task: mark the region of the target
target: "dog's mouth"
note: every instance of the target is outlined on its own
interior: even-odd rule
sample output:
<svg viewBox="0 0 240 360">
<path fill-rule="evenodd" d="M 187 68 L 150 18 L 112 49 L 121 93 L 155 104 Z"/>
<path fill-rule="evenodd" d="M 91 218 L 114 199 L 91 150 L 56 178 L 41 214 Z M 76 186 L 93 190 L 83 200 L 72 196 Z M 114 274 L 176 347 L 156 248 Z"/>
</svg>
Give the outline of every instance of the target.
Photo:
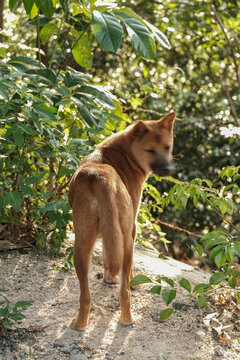
<svg viewBox="0 0 240 360">
<path fill-rule="evenodd" d="M 152 172 L 156 175 L 163 177 L 172 175 L 174 173 L 174 169 L 175 169 L 173 165 L 157 166 L 156 167 L 154 163 L 152 166 Z"/>
</svg>

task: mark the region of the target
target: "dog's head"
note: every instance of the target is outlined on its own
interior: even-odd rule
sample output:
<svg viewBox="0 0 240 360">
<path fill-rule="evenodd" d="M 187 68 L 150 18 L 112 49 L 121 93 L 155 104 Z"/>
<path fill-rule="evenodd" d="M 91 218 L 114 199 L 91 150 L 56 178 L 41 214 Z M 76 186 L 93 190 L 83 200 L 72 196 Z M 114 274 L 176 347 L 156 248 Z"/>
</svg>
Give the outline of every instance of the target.
<svg viewBox="0 0 240 360">
<path fill-rule="evenodd" d="M 162 176 L 166 176 L 171 174 L 173 170 L 172 160 L 173 138 L 173 130 L 176 114 L 173 112 L 156 121 L 138 121 L 133 125 L 131 130 L 132 134 L 132 140 L 131 151 L 139 165 L 143 168 L 146 173 L 153 172 L 157 175 Z"/>
</svg>

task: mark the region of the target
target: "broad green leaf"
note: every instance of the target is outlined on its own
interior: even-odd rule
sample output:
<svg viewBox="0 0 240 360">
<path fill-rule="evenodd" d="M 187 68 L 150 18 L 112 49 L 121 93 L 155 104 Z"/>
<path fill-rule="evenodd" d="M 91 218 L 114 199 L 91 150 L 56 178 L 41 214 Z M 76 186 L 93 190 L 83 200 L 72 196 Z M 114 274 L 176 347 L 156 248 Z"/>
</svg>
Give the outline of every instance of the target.
<svg viewBox="0 0 240 360">
<path fill-rule="evenodd" d="M 26 178 L 26 183 L 29 184 L 35 184 L 39 182 L 39 181 L 43 179 L 43 178 L 47 173 L 48 171 L 46 170 L 44 171 L 43 171 L 39 173 L 35 174 L 37 175 L 31 176 Z"/>
<path fill-rule="evenodd" d="M 43 233 L 39 235 L 36 240 L 36 244 L 43 248 L 46 244 L 47 238 L 46 239 L 46 235 L 47 234 Z"/>
<path fill-rule="evenodd" d="M 9 0 L 9 7 L 10 11 L 14 11 L 13 10 L 16 5 L 18 1 L 19 0 Z"/>
<path fill-rule="evenodd" d="M 69 11 L 69 0 L 59 0 L 61 6 L 64 12 L 64 13 L 68 13 Z"/>
<path fill-rule="evenodd" d="M 168 40 L 164 34 L 157 28 L 146 20 L 144 20 L 145 23 L 152 32 L 153 33 L 155 38 L 156 38 L 158 42 L 160 42 L 162 46 L 168 49 L 170 49 L 170 45 Z"/>
<path fill-rule="evenodd" d="M 219 245 L 217 244 L 221 245 L 219 244 L 223 245 L 227 245 L 228 243 L 227 239 L 225 238 L 227 237 L 221 237 L 223 236 L 219 235 L 220 236 L 207 242 L 206 247 L 207 250 L 214 246 Z"/>
<path fill-rule="evenodd" d="M 16 131 L 15 129 L 13 133 L 14 142 L 15 142 L 17 146 L 22 146 L 23 144 L 23 137 L 21 129 L 17 127 Z"/>
<path fill-rule="evenodd" d="M 169 305 L 170 302 L 171 304 L 171 302 L 176 296 L 176 289 L 169 288 L 165 288 L 162 292 L 162 297 L 163 301 L 167 304 L 165 305 Z"/>
<path fill-rule="evenodd" d="M 0 57 L 5 58 L 6 58 L 7 54 L 6 50 L 2 48 L 0 48 Z"/>
<path fill-rule="evenodd" d="M 47 23 L 47 24 L 43 26 L 41 30 L 39 35 L 41 40 L 43 44 L 46 44 L 53 35 L 58 33 L 59 29 L 57 25 L 52 23 Z"/>
<path fill-rule="evenodd" d="M 150 290 L 150 292 L 154 294 L 158 294 L 158 296 L 161 292 L 161 285 L 155 285 L 157 286 L 153 286 Z"/>
<path fill-rule="evenodd" d="M 232 244 L 228 245 L 225 249 L 225 256 L 227 260 L 229 263 L 233 263 L 235 254 L 235 251 L 234 244 Z"/>
<path fill-rule="evenodd" d="M 30 15 L 30 19 L 32 19 L 27 22 L 30 24 L 30 21 L 35 18 L 38 13 L 39 18 L 41 15 L 39 15 L 39 10 L 35 2 L 34 3 L 34 4 L 31 10 Z M 41 27 L 41 24 L 40 25 Z"/>
<path fill-rule="evenodd" d="M 201 245 L 197 243 L 196 243 L 191 246 L 193 250 L 197 252 L 201 257 L 203 253 L 203 249 Z"/>
<path fill-rule="evenodd" d="M 221 272 L 217 272 L 213 274 L 210 279 L 209 282 L 212 285 L 217 285 L 221 283 L 222 281 L 226 280 L 227 276 L 227 275 Z"/>
<path fill-rule="evenodd" d="M 85 85 L 77 89 L 78 93 L 88 94 L 93 96 L 93 100 L 95 97 L 97 101 L 102 105 L 110 109 L 114 109 L 116 107 L 111 99 L 111 94 L 106 90 L 102 88 L 95 86 L 89 86 Z"/>
<path fill-rule="evenodd" d="M 8 199 L 12 208 L 17 212 L 19 212 L 20 211 L 23 199 L 23 197 L 21 193 L 16 191 L 13 192 L 8 194 Z"/>
<path fill-rule="evenodd" d="M 33 110 L 38 114 L 40 118 L 49 120 L 55 122 L 56 120 L 56 116 L 53 111 L 50 110 L 43 106 L 36 108 Z"/>
<path fill-rule="evenodd" d="M 79 72 L 72 69 L 66 73 L 66 74 L 64 78 L 64 83 L 66 86 L 67 87 L 71 87 L 82 84 L 83 83 L 88 81 L 91 77 L 90 75 Z"/>
<path fill-rule="evenodd" d="M 123 30 L 120 21 L 113 15 L 109 13 L 105 12 L 100 13 L 100 12 L 95 10 L 93 13 L 92 27 L 93 33 L 96 38 L 103 48 L 104 48 L 115 53 L 121 43 Z"/>
<path fill-rule="evenodd" d="M 34 196 L 32 195 L 34 195 L 34 191 L 33 190 L 30 186 L 26 185 L 21 185 L 20 187 L 23 194 L 28 195 Z"/>
<path fill-rule="evenodd" d="M 179 281 L 179 285 L 185 289 L 190 293 L 191 293 L 191 285 L 189 281 L 187 279 L 183 278 Z"/>
<path fill-rule="evenodd" d="M 55 85 L 57 81 L 57 78 L 53 70 L 47 69 L 32 69 L 27 71 L 27 74 L 34 75 L 38 75 L 46 80 L 50 81 L 53 85 Z"/>
<path fill-rule="evenodd" d="M 193 290 L 193 293 L 200 294 L 202 294 L 208 291 L 209 289 L 209 285 L 207 284 L 202 283 L 197 285 L 196 285 Z"/>
<path fill-rule="evenodd" d="M 170 285 L 173 289 L 174 285 L 174 281 L 171 279 L 167 277 L 162 277 L 156 280 L 156 281 L 160 283 L 162 282 L 160 281 L 163 281 Z"/>
<path fill-rule="evenodd" d="M 39 7 L 44 15 L 49 19 L 51 18 L 54 12 L 54 9 L 52 0 L 38 0 L 39 2 Z"/>
<path fill-rule="evenodd" d="M 235 241 L 234 243 L 234 247 L 235 251 L 240 258 L 240 241 Z"/>
<path fill-rule="evenodd" d="M 29 57 L 23 56 L 19 56 L 17 57 L 13 57 L 7 62 L 11 64 L 13 62 L 17 62 L 29 65 L 33 67 L 37 67 L 38 68 L 40 67 L 40 63 L 39 61 Z M 43 64 L 41 64 L 41 67 L 45 68 L 45 65 Z"/>
<path fill-rule="evenodd" d="M 226 263 L 226 259 L 224 251 L 221 251 L 214 257 L 214 261 L 218 268 L 220 268 Z"/>
<path fill-rule="evenodd" d="M 97 124 L 95 120 L 90 111 L 90 105 L 89 108 L 88 108 L 85 103 L 84 103 L 79 99 L 77 95 L 81 95 L 79 94 L 74 94 L 76 95 L 72 97 L 72 100 L 75 102 L 79 112 L 82 117 L 82 118 L 87 126 L 90 127 L 92 127 L 93 123 L 97 128 Z"/>
<path fill-rule="evenodd" d="M 168 308 L 166 309 L 162 311 L 161 311 L 159 320 L 162 321 L 166 320 L 171 316 L 173 312 L 173 308 Z"/>
<path fill-rule="evenodd" d="M 134 286 L 146 283 L 152 283 L 153 281 L 148 277 L 144 275 L 140 275 L 142 274 L 135 276 L 130 282 L 128 285 L 128 287 Z"/>
<path fill-rule="evenodd" d="M 19 301 L 15 303 L 17 304 L 14 305 L 14 309 L 20 308 L 18 307 L 24 308 L 28 307 L 32 305 L 30 302 L 23 301 Z"/>
<path fill-rule="evenodd" d="M 215 258 L 218 253 L 222 253 L 224 249 L 225 245 L 221 245 L 223 244 L 217 246 L 210 252 L 209 257 L 211 259 Z"/>
<path fill-rule="evenodd" d="M 35 0 L 22 0 L 24 5 L 24 7 L 28 16 L 29 15 L 31 14 L 31 11 L 33 7 Z"/>
<path fill-rule="evenodd" d="M 91 68 L 93 56 L 91 51 L 91 47 L 89 43 L 88 34 L 86 33 L 84 33 L 80 40 L 76 42 L 72 50 L 73 55 L 76 62 L 81 66 L 85 68 Z"/>
<path fill-rule="evenodd" d="M 137 52 L 138 52 L 144 57 L 150 59 L 154 59 L 154 58 L 156 51 L 155 43 L 147 27 L 143 25 L 140 21 L 128 14 L 124 13 L 120 11 L 115 12 L 124 22 L 125 23 L 128 34 L 130 37 L 133 45 Z"/>
<path fill-rule="evenodd" d="M 205 298 L 206 297 L 201 296 L 203 295 L 198 295 L 197 298 L 197 302 L 199 307 L 204 307 L 205 306 L 207 302 Z"/>
</svg>

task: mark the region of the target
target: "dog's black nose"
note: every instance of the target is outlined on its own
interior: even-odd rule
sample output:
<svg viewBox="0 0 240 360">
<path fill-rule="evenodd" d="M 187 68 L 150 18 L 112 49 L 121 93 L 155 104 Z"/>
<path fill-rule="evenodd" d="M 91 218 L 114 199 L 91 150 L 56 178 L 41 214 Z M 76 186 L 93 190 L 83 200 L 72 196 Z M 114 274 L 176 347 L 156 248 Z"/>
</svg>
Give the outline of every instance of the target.
<svg viewBox="0 0 240 360">
<path fill-rule="evenodd" d="M 153 163 L 151 167 L 154 174 L 161 176 L 169 176 L 174 173 L 174 169 L 173 165 L 165 161 L 159 161 L 161 162 L 157 162 Z"/>
</svg>

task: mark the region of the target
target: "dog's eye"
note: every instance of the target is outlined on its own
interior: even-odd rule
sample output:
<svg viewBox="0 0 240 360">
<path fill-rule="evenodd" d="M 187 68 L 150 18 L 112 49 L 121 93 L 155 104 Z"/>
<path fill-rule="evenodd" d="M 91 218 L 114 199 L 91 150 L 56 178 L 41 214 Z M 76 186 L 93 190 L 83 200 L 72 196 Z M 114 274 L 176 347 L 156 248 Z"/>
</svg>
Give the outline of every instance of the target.
<svg viewBox="0 0 240 360">
<path fill-rule="evenodd" d="M 165 148 L 166 151 L 169 151 L 170 150 L 170 146 L 168 145 L 166 145 Z"/>
<path fill-rule="evenodd" d="M 151 149 L 147 149 L 146 152 L 153 154 L 157 153 L 156 152 L 155 150 Z"/>
</svg>

